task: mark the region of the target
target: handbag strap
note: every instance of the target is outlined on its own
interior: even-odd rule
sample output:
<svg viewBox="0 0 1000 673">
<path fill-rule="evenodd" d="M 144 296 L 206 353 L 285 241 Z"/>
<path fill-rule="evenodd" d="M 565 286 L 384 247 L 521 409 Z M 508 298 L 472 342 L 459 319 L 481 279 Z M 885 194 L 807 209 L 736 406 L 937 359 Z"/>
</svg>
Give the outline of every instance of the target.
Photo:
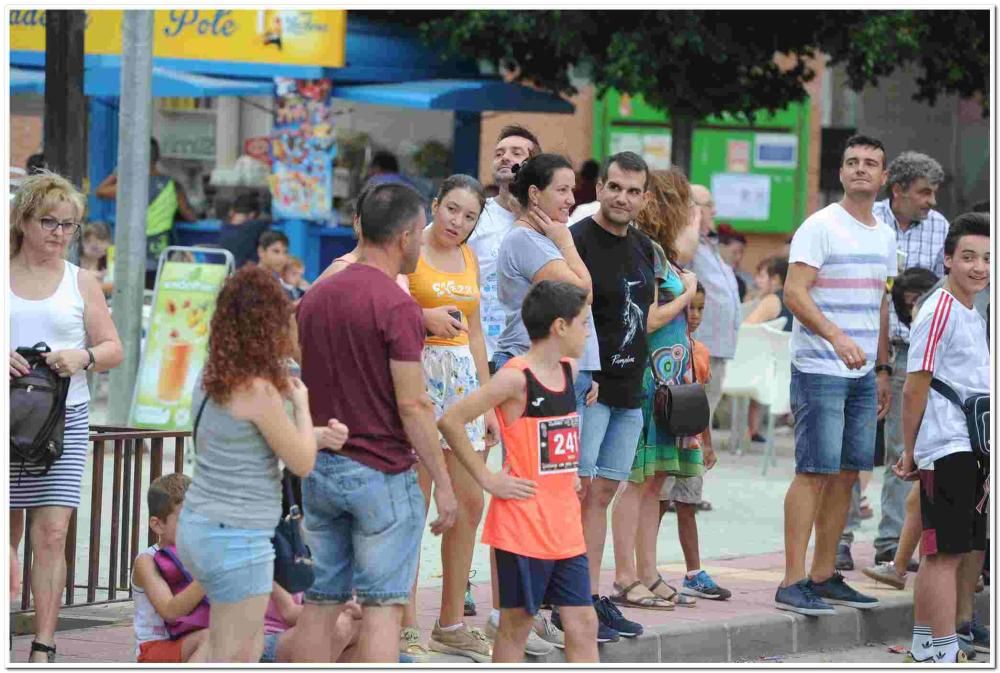
<svg viewBox="0 0 1000 673">
<path fill-rule="evenodd" d="M 208 395 L 206 392 L 197 412 L 192 432 L 192 441 L 195 451 L 197 451 L 196 440 L 197 430 L 208 399 Z"/>
<path fill-rule="evenodd" d="M 935 378 L 932 378 L 930 387 L 950 401 L 964 410 L 965 406 L 964 402 L 959 397 L 957 393 L 948 385 L 939 379 Z"/>
<path fill-rule="evenodd" d="M 282 483 L 285 495 L 286 498 L 289 504 L 289 508 L 290 514 L 293 507 L 298 508 L 301 512 L 301 505 L 296 500 L 294 494 L 294 490 L 292 486 L 292 477 L 287 468 L 283 470 Z"/>
</svg>

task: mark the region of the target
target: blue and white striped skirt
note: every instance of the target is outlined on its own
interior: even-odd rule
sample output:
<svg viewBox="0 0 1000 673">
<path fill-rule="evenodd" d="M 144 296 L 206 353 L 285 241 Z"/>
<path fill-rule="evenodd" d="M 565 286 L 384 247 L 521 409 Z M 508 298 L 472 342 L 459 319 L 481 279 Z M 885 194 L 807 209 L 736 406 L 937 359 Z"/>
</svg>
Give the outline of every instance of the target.
<svg viewBox="0 0 1000 673">
<path fill-rule="evenodd" d="M 10 480 L 10 509 L 22 509 L 45 506 L 61 506 L 75 508 L 79 506 L 81 493 L 81 484 L 87 456 L 89 425 L 89 402 L 67 407 L 65 424 L 63 453 L 52 465 L 46 475 L 34 476 L 26 472 L 22 473 L 18 466 L 11 465 Z M 37 467 L 27 470 L 37 471 Z"/>
</svg>

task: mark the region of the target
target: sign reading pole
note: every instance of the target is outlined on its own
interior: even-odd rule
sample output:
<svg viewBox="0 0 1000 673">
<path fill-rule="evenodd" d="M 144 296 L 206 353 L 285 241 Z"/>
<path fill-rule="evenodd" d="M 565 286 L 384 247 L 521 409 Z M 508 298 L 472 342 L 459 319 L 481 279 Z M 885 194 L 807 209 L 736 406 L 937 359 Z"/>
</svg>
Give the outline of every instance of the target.
<svg viewBox="0 0 1000 673">
<path fill-rule="evenodd" d="M 163 259 L 161 263 L 148 331 L 140 365 L 136 391 L 130 416 L 129 426 L 161 430 L 182 430 L 191 428 L 192 420 L 190 408 L 193 388 L 206 359 L 210 321 L 215 311 L 216 299 L 230 268 L 230 264 L 187 262 Z"/>
</svg>

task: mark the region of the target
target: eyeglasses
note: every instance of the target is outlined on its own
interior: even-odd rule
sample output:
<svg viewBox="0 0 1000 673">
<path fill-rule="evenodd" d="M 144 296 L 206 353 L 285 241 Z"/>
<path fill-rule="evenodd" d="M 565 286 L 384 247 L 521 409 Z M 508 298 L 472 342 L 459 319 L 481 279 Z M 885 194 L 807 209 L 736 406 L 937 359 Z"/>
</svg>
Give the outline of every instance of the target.
<svg viewBox="0 0 1000 673">
<path fill-rule="evenodd" d="M 80 228 L 80 223 L 70 220 L 61 222 L 54 218 L 48 217 L 41 217 L 38 220 L 43 229 L 47 231 L 54 231 L 60 227 L 66 235 L 74 235 Z"/>
</svg>

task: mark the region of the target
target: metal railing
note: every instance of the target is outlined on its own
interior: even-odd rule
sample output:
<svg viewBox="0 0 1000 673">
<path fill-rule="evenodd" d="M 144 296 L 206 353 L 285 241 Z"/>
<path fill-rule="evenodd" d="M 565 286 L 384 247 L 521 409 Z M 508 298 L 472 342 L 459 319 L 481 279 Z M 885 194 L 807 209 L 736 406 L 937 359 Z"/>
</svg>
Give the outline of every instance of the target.
<svg viewBox="0 0 1000 673">
<path fill-rule="evenodd" d="M 166 440 L 174 440 L 173 472 L 183 472 L 185 439 L 191 435 L 190 431 L 158 431 L 121 427 L 91 425 L 89 437 L 92 460 L 89 525 L 85 530 L 78 530 L 78 510 L 74 510 L 69 525 L 65 549 L 67 569 L 63 607 L 101 604 L 131 600 L 132 594 L 130 576 L 132 564 L 138 553 L 141 530 L 147 530 L 147 544 L 154 544 L 155 537 L 145 521 L 140 519 L 144 494 L 142 489 L 147 450 L 149 455 L 147 485 L 163 474 L 164 447 Z M 30 511 L 24 528 L 23 577 L 20 612 L 30 611 L 31 606 L 30 594 L 31 568 Z M 85 583 L 77 584 L 77 549 L 80 535 L 86 535 L 88 554 Z M 106 522 L 103 515 L 106 458 L 112 458 L 110 522 Z M 101 573 L 102 537 L 105 523 L 110 523 L 110 540 L 106 548 L 108 563 L 107 574 Z M 86 599 L 81 602 L 77 602 L 77 590 L 86 590 Z M 86 496 L 85 489 L 81 496 L 81 504 Z"/>
</svg>

